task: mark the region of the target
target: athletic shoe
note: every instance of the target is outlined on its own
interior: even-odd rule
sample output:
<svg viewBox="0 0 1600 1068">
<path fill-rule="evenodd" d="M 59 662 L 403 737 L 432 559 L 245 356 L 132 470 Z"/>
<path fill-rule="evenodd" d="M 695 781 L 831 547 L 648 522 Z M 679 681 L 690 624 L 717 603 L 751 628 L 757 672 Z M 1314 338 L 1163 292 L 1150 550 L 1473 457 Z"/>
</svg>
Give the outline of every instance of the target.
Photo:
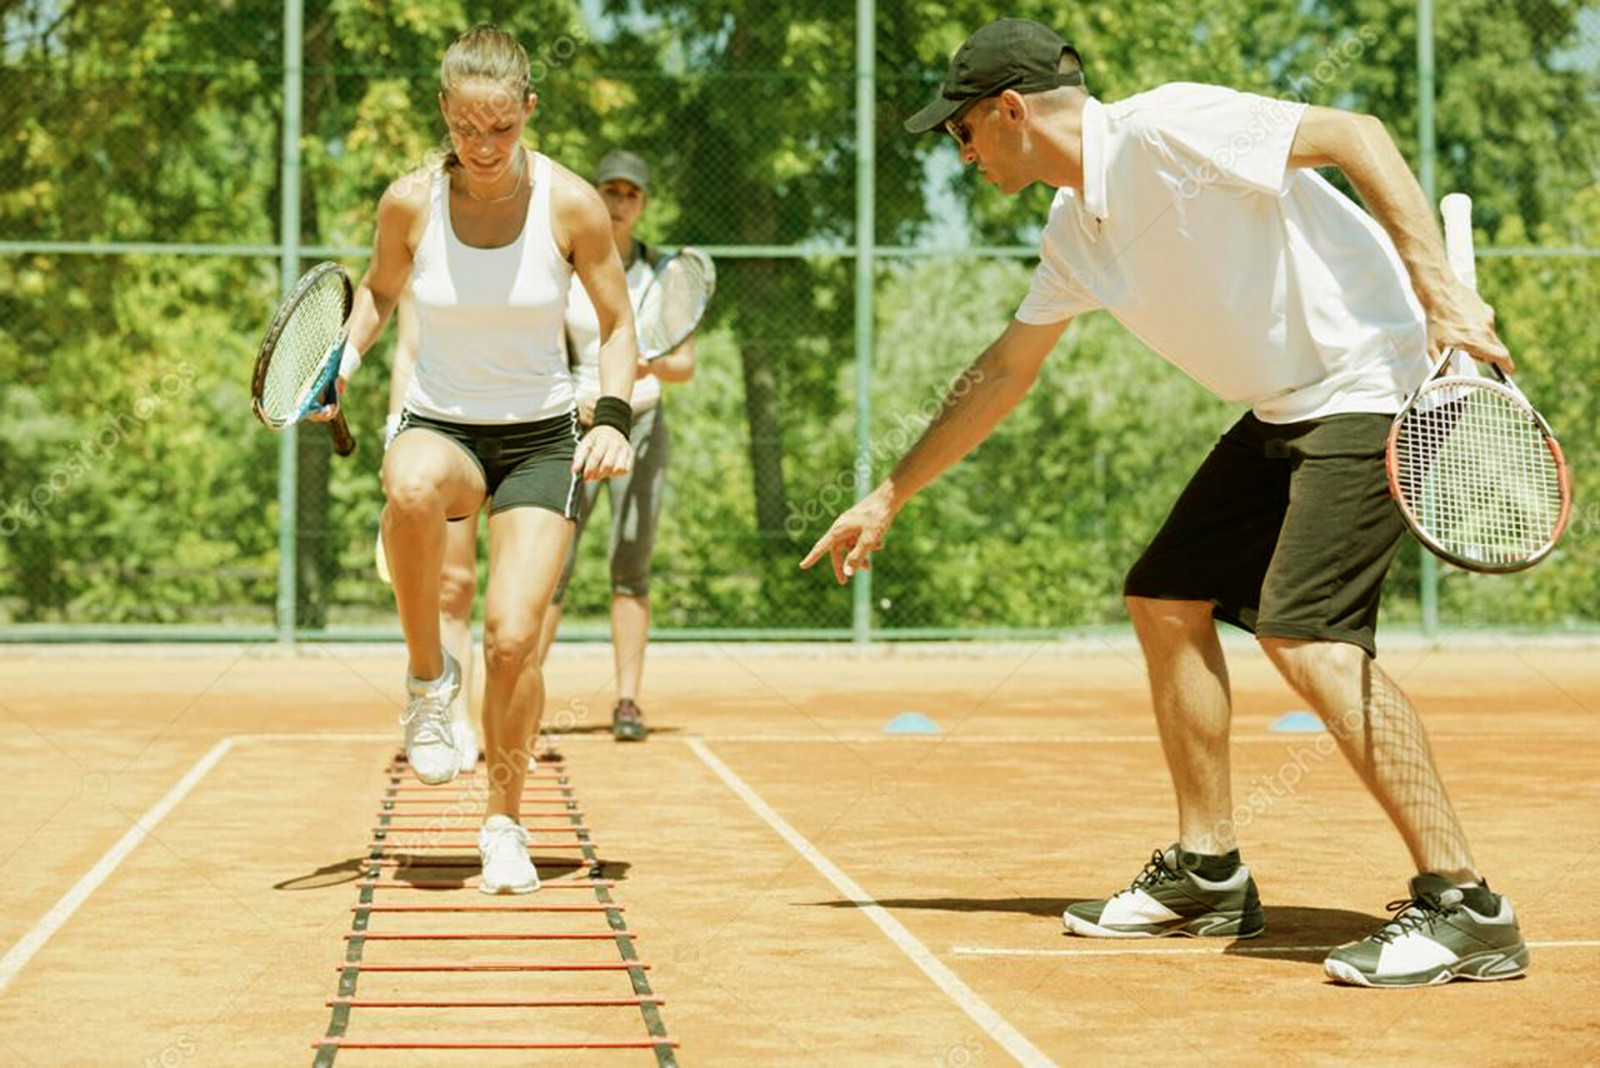
<svg viewBox="0 0 1600 1068">
<path fill-rule="evenodd" d="M 453 718 L 452 729 L 458 760 L 458 774 L 465 774 L 474 771 L 480 755 L 476 733 L 469 716 L 464 715 Z"/>
<path fill-rule="evenodd" d="M 614 739 L 621 741 L 644 741 L 648 735 L 648 728 L 643 719 L 642 712 L 632 699 L 620 699 L 614 707 L 612 721 L 612 731 Z"/>
<path fill-rule="evenodd" d="M 1410 897 L 1387 905 L 1394 917 L 1366 939 L 1339 946 L 1325 959 L 1325 974 L 1337 981 L 1371 987 L 1415 987 L 1447 982 L 1452 979 L 1499 980 L 1524 974 L 1529 956 L 1509 899 L 1489 892 L 1487 884 L 1462 890 L 1442 877 L 1425 873 L 1410 880 Z"/>
<path fill-rule="evenodd" d="M 1069 933 L 1087 937 L 1132 938 L 1171 936 L 1249 938 L 1263 933 L 1264 919 L 1257 891 L 1248 868 L 1241 864 L 1235 874 L 1222 881 L 1206 880 L 1191 870 L 1195 855 L 1183 853 L 1175 843 L 1165 851 L 1154 852 L 1150 861 L 1127 889 L 1106 900 L 1078 902 L 1069 906 L 1062 917 Z"/>
<path fill-rule="evenodd" d="M 460 763 L 451 722 L 451 706 L 460 688 L 461 676 L 459 665 L 447 651 L 444 655 L 445 671 L 438 680 L 419 680 L 408 675 L 406 683 L 409 696 L 406 708 L 399 719 L 405 727 L 405 748 L 408 762 L 419 780 L 430 785 L 448 783 L 455 777 Z"/>
<path fill-rule="evenodd" d="M 482 865 L 482 874 L 479 889 L 484 894 L 524 894 L 537 890 L 540 885 L 537 873 L 527 854 L 528 835 L 526 829 L 509 817 L 495 814 L 487 819 L 480 830 L 479 847 Z"/>
</svg>

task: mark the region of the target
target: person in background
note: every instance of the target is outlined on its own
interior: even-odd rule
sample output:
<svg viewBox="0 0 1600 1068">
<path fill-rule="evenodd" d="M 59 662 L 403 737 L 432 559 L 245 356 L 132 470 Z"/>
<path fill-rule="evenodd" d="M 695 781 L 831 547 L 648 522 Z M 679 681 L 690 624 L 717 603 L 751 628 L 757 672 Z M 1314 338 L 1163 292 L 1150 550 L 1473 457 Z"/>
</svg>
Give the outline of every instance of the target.
<svg viewBox="0 0 1600 1068">
<path fill-rule="evenodd" d="M 547 656 L 563 614 L 563 600 L 575 568 L 578 546 L 604 486 L 611 502 L 610 544 L 611 624 L 617 696 L 612 715 L 612 735 L 619 741 L 643 741 L 649 733 L 638 702 L 649 633 L 651 561 L 665 489 L 670 448 L 662 385 L 689 381 L 695 370 L 695 343 L 693 334 L 669 354 L 638 365 L 632 396 L 634 465 L 629 473 L 584 486 L 573 542 L 547 615 L 542 636 L 542 655 Z M 648 205 L 651 175 L 647 162 L 632 152 L 614 149 L 603 157 L 593 179 L 608 209 L 615 245 L 625 267 L 629 293 L 635 307 L 651 278 L 659 255 L 633 234 Z M 566 330 L 577 379 L 579 424 L 589 426 L 601 388 L 601 335 L 596 310 L 581 286 L 574 286 L 567 307 Z"/>
</svg>

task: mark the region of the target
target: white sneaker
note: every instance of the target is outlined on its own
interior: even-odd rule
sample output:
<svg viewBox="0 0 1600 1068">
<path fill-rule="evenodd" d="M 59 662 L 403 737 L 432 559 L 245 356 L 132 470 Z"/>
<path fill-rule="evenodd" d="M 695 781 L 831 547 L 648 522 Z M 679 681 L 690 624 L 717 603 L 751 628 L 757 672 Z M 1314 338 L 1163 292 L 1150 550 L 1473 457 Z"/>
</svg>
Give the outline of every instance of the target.
<svg viewBox="0 0 1600 1068">
<path fill-rule="evenodd" d="M 458 774 L 470 773 L 474 771 L 479 757 L 479 750 L 476 734 L 470 718 L 466 716 L 457 716 L 452 725 L 458 758 Z"/>
<path fill-rule="evenodd" d="M 408 762 L 419 780 L 425 784 L 436 785 L 449 782 L 455 777 L 460 763 L 451 722 L 451 706 L 460 688 L 461 674 L 459 665 L 449 653 L 444 652 L 445 672 L 438 680 L 418 680 L 408 675 L 406 682 L 409 699 L 400 720 L 405 727 L 405 748 Z"/>
<path fill-rule="evenodd" d="M 538 875 L 527 853 L 528 834 L 525 828 L 506 815 L 489 816 L 480 830 L 479 847 L 482 863 L 482 873 L 479 890 L 486 894 L 523 894 L 537 890 L 540 885 Z"/>
</svg>

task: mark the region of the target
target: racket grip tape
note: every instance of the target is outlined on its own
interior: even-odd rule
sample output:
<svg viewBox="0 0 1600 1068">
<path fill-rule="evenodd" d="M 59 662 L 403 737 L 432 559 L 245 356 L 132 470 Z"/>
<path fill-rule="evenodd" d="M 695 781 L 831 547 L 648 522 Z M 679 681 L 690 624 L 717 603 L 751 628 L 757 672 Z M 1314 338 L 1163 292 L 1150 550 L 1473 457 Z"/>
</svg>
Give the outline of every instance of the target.
<svg viewBox="0 0 1600 1068">
<path fill-rule="evenodd" d="M 342 409 L 335 417 L 325 423 L 332 440 L 335 453 L 341 457 L 350 455 L 356 449 L 356 443 Z M 340 400 L 337 383 L 339 379 L 335 377 L 330 379 L 320 398 L 321 402 L 326 406 L 336 405 Z"/>
<path fill-rule="evenodd" d="M 1445 196 L 1439 205 L 1444 224 L 1444 234 L 1447 259 L 1453 272 L 1461 283 L 1476 291 L 1476 268 L 1471 215 L 1472 211 L 1472 199 L 1464 193 L 1452 193 Z"/>
<path fill-rule="evenodd" d="M 335 453 L 342 457 L 351 455 L 355 451 L 356 443 L 343 413 L 341 412 L 331 420 L 326 423 L 332 440 Z"/>
</svg>

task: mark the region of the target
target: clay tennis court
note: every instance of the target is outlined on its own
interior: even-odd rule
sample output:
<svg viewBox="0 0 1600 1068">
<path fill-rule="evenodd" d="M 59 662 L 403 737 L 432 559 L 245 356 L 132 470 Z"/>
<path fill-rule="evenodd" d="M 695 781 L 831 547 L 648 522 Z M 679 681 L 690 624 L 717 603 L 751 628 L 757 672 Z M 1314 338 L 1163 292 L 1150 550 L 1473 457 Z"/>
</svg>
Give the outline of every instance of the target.
<svg viewBox="0 0 1600 1068">
<path fill-rule="evenodd" d="M 608 648 L 559 648 L 551 663 L 551 712 L 561 758 L 530 777 L 526 815 L 546 889 L 525 898 L 487 898 L 469 887 L 475 829 L 470 782 L 421 789 L 394 763 L 402 665 L 399 648 L 12 649 L 0 658 L 7 810 L 0 837 L 7 905 L 0 916 L 0 1060 L 12 1065 L 517 1064 L 1115 1064 L 1151 1058 L 1186 1063 L 1582 1063 L 1600 1058 L 1600 939 L 1589 867 L 1600 845 L 1600 659 L 1591 647 L 1487 646 L 1387 651 L 1383 661 L 1417 700 L 1483 870 L 1518 905 L 1533 961 L 1525 979 L 1397 992 L 1333 986 L 1321 974 L 1325 947 L 1369 933 L 1410 874 L 1401 842 L 1322 734 L 1274 734 L 1268 727 L 1295 703 L 1249 644 L 1231 645 L 1236 697 L 1234 780 L 1244 846 L 1268 907 L 1266 935 L 1230 946 L 1178 939 L 1105 942 L 1065 937 L 1058 916 L 1068 902 L 1119 890 L 1173 833 L 1173 806 L 1134 648 L 1045 645 L 782 649 L 730 644 L 653 650 L 648 710 L 657 731 L 645 746 L 614 745 L 603 721 L 610 697 Z M 941 733 L 891 736 L 882 727 L 902 711 L 923 712 Z M 360 1048 L 394 1042 L 436 1046 L 544 1043 L 569 1049 Z"/>
</svg>

